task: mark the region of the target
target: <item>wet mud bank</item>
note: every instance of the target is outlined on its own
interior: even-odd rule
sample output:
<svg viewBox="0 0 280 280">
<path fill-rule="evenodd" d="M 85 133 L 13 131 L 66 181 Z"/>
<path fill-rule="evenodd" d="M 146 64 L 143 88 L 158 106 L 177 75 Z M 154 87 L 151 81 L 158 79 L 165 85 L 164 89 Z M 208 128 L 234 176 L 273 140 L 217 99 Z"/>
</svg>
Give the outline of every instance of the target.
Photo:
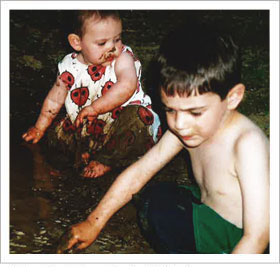
<svg viewBox="0 0 280 280">
<path fill-rule="evenodd" d="M 16 143 L 11 143 L 11 150 L 10 213 L 10 253 L 14 254 L 25 253 L 44 254 L 55 253 L 61 236 L 70 226 L 85 219 L 98 203 L 120 171 L 113 171 L 100 178 L 94 179 L 83 178 L 76 169 L 67 169 L 57 176 L 52 175 L 53 168 L 46 161 L 44 152 L 39 145 L 25 144 L 20 140 Z M 137 216 L 135 204 L 137 200 L 137 194 L 134 199 L 115 214 L 110 220 L 95 242 L 84 251 L 72 250 L 67 253 L 100 254 L 110 253 L 119 254 L 127 253 L 134 254 L 151 254 L 155 252 L 144 239 L 137 224 Z M 176 179 L 178 183 L 185 183 L 189 182 L 185 167 L 186 163 L 182 155 L 180 155 L 154 178 L 151 182 L 170 181 Z"/>
</svg>

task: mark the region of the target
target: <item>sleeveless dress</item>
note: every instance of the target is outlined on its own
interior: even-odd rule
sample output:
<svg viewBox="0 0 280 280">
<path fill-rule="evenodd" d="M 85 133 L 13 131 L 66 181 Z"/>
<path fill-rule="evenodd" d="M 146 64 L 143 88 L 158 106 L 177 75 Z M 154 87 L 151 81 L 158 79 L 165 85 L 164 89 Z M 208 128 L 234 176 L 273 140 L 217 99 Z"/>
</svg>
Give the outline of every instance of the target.
<svg viewBox="0 0 280 280">
<path fill-rule="evenodd" d="M 130 164 L 154 145 L 158 141 L 162 134 L 158 115 L 152 109 L 151 98 L 142 90 L 141 81 L 141 63 L 134 55 L 130 47 L 124 45 L 121 52 L 127 52 L 133 57 L 137 76 L 137 87 L 134 93 L 129 100 L 120 106 L 107 113 L 98 116 L 89 127 L 85 118 L 82 126 L 76 129 L 74 123 L 77 116 L 81 110 L 102 96 L 108 93 L 110 88 L 117 80 L 115 69 L 115 59 L 109 66 L 91 65 L 86 65 L 77 60 L 77 53 L 73 53 L 66 55 L 58 65 L 58 72 L 68 89 L 68 93 L 65 102 L 66 115 L 62 115 L 55 120 L 49 131 L 49 135 L 48 139 L 51 146 L 58 146 L 64 151 L 72 152 L 76 153 L 76 160 L 79 161 L 80 155 L 85 152 L 89 153 L 93 159 L 107 165 L 125 166 Z"/>
</svg>

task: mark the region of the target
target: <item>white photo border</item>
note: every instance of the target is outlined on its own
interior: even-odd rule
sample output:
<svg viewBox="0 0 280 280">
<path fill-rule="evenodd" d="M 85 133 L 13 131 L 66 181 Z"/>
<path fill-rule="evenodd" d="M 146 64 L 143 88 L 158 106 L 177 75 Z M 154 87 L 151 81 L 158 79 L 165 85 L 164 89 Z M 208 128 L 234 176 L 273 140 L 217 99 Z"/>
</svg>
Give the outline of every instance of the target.
<svg viewBox="0 0 280 280">
<path fill-rule="evenodd" d="M 248 9 L 257 10 L 270 10 L 270 126 L 271 170 L 271 239 L 270 254 L 264 255 L 167 255 L 163 254 L 139 255 L 134 254 L 114 255 L 87 255 L 83 254 L 69 255 L 41 254 L 43 255 L 21 254 L 9 254 L 9 165 L 9 63 L 9 11 L 15 9 L 40 9 L 65 9 L 65 1 L 2 1 L 1 4 L 1 263 L 81 263 L 85 264 L 90 263 L 115 263 L 147 263 L 151 264 L 156 263 L 174 263 L 178 264 L 207 263 L 279 263 L 279 156 L 279 37 L 279 1 L 128 1 L 67 1 L 67 9 L 115 9 L 120 10 L 135 9 L 157 10 L 159 6 L 161 10 L 169 9 L 188 10 L 192 9 L 215 10 L 229 9 L 238 10 Z"/>
</svg>

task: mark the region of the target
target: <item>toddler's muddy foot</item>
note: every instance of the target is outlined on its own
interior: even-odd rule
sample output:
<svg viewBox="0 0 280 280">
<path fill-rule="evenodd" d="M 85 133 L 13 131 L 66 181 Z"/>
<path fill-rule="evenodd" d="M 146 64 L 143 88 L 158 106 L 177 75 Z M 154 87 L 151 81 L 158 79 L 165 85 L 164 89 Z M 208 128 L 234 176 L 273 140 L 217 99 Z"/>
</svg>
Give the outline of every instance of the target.
<svg viewBox="0 0 280 280">
<path fill-rule="evenodd" d="M 88 164 L 90 156 L 91 155 L 87 152 L 86 152 L 82 154 L 81 159 L 82 157 L 82 161 L 84 164 Z"/>
<path fill-rule="evenodd" d="M 95 178 L 103 176 L 103 175 L 111 170 L 111 167 L 105 165 L 97 161 L 91 161 L 84 169 L 82 175 L 84 177 L 91 178 Z"/>
</svg>

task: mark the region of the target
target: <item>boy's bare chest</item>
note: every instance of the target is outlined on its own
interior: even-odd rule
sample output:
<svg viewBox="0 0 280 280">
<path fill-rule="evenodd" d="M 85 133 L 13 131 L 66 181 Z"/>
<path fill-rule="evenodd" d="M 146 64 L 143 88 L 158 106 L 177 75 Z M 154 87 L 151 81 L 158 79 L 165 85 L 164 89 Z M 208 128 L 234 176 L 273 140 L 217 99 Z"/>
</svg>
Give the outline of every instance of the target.
<svg viewBox="0 0 280 280">
<path fill-rule="evenodd" d="M 203 190 L 210 194 L 216 192 L 221 194 L 228 192 L 232 188 L 238 183 L 237 179 L 235 175 L 234 162 L 234 156 L 233 149 L 229 143 L 220 144 L 215 145 L 211 146 L 211 149 L 207 148 L 203 149 L 199 149 L 190 153 L 192 164 L 193 172 L 197 182 Z"/>
<path fill-rule="evenodd" d="M 191 157 L 193 172 L 197 182 L 201 190 L 201 201 L 213 209 L 224 218 L 237 226 L 242 227 L 242 204 L 241 193 L 238 180 L 234 168 L 234 154 L 233 150 L 230 146 L 225 144 L 216 149 L 214 147 L 209 150 L 202 149 L 198 151 L 190 153 Z"/>
</svg>

